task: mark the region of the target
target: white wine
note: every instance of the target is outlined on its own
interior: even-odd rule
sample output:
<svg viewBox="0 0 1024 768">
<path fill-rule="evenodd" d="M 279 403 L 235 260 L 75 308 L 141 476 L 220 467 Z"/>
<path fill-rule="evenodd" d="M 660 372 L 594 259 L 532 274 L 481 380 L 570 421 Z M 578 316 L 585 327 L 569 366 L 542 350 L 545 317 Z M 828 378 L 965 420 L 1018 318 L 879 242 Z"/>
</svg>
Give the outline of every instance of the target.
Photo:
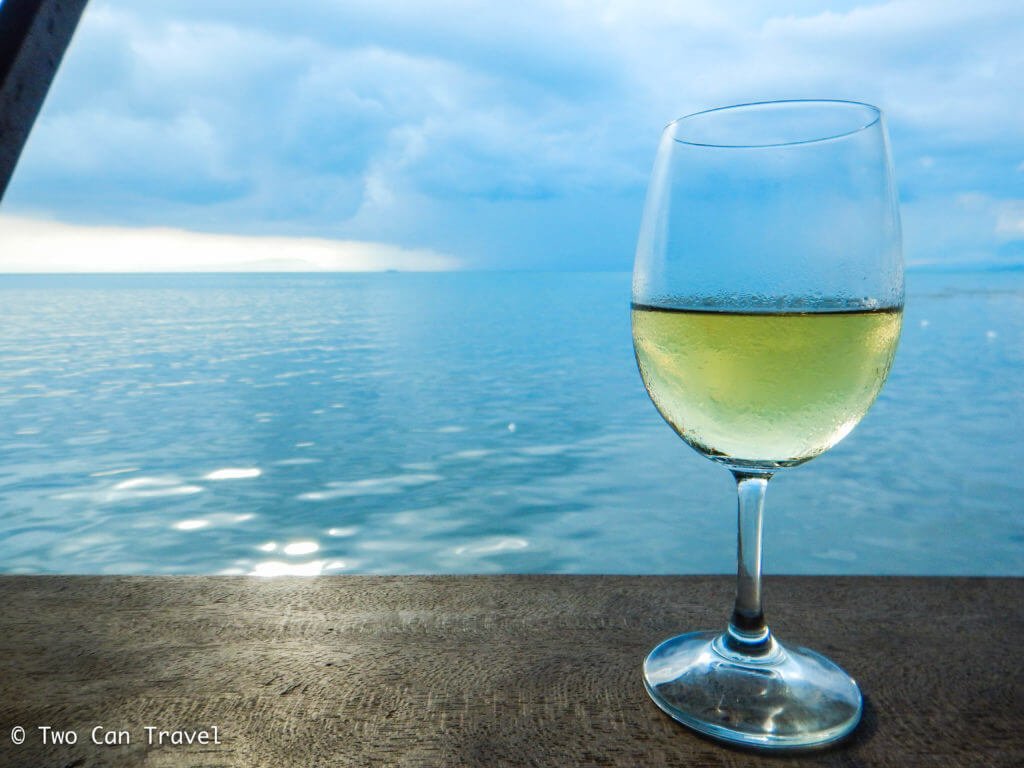
<svg viewBox="0 0 1024 768">
<path fill-rule="evenodd" d="M 874 402 L 890 369 L 901 329 L 902 309 L 773 313 L 669 309 L 633 304 L 632 325 L 637 362 L 647 390 L 662 416 L 688 443 L 708 457 L 734 465 L 766 468 L 788 466 L 804 462 L 833 446 L 854 428 Z"/>
</svg>

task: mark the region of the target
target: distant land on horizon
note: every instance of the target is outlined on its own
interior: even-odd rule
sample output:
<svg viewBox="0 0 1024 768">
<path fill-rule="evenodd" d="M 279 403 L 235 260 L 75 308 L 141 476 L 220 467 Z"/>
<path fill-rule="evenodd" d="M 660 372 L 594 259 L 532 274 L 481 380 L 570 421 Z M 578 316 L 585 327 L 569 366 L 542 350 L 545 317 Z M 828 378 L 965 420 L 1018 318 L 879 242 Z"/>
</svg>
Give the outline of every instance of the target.
<svg viewBox="0 0 1024 768">
<path fill-rule="evenodd" d="M 1024 271 L 1024 262 L 1003 263 L 999 262 L 975 263 L 954 262 L 946 263 L 937 262 L 927 264 L 907 265 L 906 271 L 911 272 L 936 273 L 979 272 L 1013 272 Z"/>
</svg>

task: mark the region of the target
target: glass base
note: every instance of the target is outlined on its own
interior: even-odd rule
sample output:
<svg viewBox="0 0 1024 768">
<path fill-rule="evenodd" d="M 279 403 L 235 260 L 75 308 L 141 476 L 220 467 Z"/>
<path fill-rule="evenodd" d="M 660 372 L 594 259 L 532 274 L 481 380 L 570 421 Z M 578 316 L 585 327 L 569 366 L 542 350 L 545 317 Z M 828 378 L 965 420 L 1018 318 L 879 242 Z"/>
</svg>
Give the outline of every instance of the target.
<svg viewBox="0 0 1024 768">
<path fill-rule="evenodd" d="M 767 653 L 753 657 L 727 648 L 726 635 L 714 632 L 698 632 L 671 638 L 651 651 L 644 663 L 644 681 L 648 692 L 659 708 L 681 723 L 709 737 L 736 744 L 771 749 L 809 748 L 825 745 L 843 738 L 856 727 L 862 713 L 862 697 L 856 682 L 838 666 L 815 652 L 801 648 L 785 648 L 772 638 Z"/>
</svg>

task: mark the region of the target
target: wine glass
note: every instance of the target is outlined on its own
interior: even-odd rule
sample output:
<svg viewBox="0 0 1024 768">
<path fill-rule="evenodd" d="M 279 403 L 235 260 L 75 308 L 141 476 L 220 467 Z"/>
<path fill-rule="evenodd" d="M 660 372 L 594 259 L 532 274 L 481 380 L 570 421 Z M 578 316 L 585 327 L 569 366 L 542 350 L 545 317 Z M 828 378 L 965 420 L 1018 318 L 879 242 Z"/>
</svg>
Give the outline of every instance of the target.
<svg viewBox="0 0 1024 768">
<path fill-rule="evenodd" d="M 766 488 L 774 471 L 806 462 L 845 438 L 872 405 L 891 367 L 901 328 L 904 288 L 898 201 L 882 113 L 877 107 L 849 101 L 803 100 L 746 104 L 696 113 L 670 123 L 661 137 L 644 210 L 633 275 L 632 326 L 637 363 L 649 395 L 663 417 L 692 448 L 732 471 L 738 486 L 738 574 L 735 607 L 725 632 L 698 632 L 671 638 L 652 650 L 644 662 L 644 684 L 656 704 L 673 718 L 704 734 L 728 742 L 767 748 L 813 747 L 835 741 L 852 731 L 861 717 L 862 699 L 857 683 L 837 665 L 811 650 L 779 644 L 764 621 L 761 591 L 762 510 Z"/>
</svg>

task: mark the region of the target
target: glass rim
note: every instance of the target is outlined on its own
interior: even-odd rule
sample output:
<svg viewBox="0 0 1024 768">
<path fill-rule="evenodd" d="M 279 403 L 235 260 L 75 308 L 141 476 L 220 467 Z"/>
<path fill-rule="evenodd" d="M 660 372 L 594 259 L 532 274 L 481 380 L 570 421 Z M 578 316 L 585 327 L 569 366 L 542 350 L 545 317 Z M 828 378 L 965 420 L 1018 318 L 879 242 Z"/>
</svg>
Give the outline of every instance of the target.
<svg viewBox="0 0 1024 768">
<path fill-rule="evenodd" d="M 666 132 L 688 120 L 707 114 L 747 108 L 797 104 L 804 105 L 835 106 L 840 105 L 861 107 L 871 111 L 872 117 L 869 121 L 850 130 L 813 138 L 779 142 L 737 144 L 702 142 L 672 136 L 672 140 L 682 144 L 701 147 L 731 149 L 784 147 L 830 141 L 859 133 L 873 126 L 881 121 L 883 114 L 880 108 L 869 103 L 852 100 L 834 99 L 784 99 L 743 103 L 702 110 L 679 117 L 668 123 L 662 131 Z"/>
</svg>

